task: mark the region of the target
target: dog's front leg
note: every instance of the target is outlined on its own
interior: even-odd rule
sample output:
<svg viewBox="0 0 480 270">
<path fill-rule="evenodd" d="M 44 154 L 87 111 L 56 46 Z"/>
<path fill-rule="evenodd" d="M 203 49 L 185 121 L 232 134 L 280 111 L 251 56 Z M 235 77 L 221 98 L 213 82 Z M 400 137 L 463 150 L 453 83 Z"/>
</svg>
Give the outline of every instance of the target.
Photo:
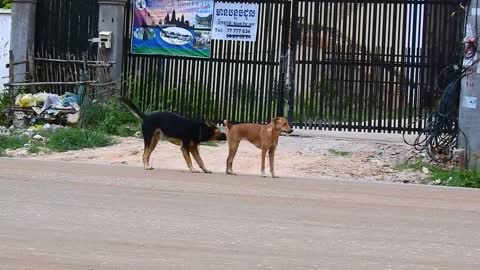
<svg viewBox="0 0 480 270">
<path fill-rule="evenodd" d="M 187 147 L 182 146 L 182 148 L 181 148 L 183 156 L 186 162 L 187 166 L 192 173 L 199 173 L 199 171 L 193 168 L 192 159 L 191 161 L 190 153 Z"/>
<path fill-rule="evenodd" d="M 268 150 L 269 149 L 266 149 L 262 148 L 262 155 L 261 160 L 262 158 L 261 165 L 261 173 L 262 177 L 266 177 L 265 172 L 265 164 L 266 154 Z"/>
<path fill-rule="evenodd" d="M 229 140 L 229 153 L 226 164 L 226 174 L 232 175 L 236 175 L 235 174 L 233 171 L 233 161 L 239 146 L 239 142 L 230 142 Z"/>
<path fill-rule="evenodd" d="M 198 150 L 198 145 L 195 145 L 190 148 L 190 152 L 191 152 L 195 160 L 202 170 L 206 173 L 213 173 L 205 167 Z"/>
<path fill-rule="evenodd" d="M 278 176 L 276 176 L 274 169 L 274 157 L 276 148 L 275 147 L 271 147 L 269 150 L 269 159 L 270 171 L 273 178 L 278 178 Z"/>
</svg>

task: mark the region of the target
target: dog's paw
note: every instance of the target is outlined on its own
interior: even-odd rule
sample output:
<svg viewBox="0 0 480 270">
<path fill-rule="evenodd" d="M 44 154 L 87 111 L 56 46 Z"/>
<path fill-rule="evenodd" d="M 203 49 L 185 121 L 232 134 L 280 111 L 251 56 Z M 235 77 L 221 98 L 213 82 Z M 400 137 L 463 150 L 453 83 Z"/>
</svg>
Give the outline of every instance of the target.
<svg viewBox="0 0 480 270">
<path fill-rule="evenodd" d="M 200 173 L 200 171 L 192 168 L 189 170 L 193 173 Z"/>
<path fill-rule="evenodd" d="M 145 170 L 150 171 L 155 169 L 152 167 L 144 167 Z"/>
<path fill-rule="evenodd" d="M 206 169 L 205 168 L 204 173 L 208 174 L 211 174 L 212 172 L 212 171 Z"/>
</svg>

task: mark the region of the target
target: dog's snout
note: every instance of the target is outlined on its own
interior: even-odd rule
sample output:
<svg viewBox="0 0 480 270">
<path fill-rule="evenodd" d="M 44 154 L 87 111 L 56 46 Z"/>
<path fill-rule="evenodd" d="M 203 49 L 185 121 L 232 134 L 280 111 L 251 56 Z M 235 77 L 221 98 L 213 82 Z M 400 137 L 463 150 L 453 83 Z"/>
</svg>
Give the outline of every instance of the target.
<svg viewBox="0 0 480 270">
<path fill-rule="evenodd" d="M 294 130 L 290 128 L 287 132 L 289 134 L 293 133 Z"/>
<path fill-rule="evenodd" d="M 217 138 L 219 141 L 223 141 L 227 140 L 226 134 L 224 133 L 220 133 Z"/>
</svg>

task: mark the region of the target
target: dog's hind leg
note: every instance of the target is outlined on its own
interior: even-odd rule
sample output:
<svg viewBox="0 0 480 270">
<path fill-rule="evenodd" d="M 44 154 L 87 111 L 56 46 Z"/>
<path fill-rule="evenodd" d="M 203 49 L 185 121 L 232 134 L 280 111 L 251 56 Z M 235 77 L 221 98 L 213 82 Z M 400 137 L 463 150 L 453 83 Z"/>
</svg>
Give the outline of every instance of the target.
<svg viewBox="0 0 480 270">
<path fill-rule="evenodd" d="M 229 144 L 229 154 L 226 163 L 226 174 L 232 175 L 236 175 L 235 174 L 233 171 L 233 160 L 235 156 L 239 146 L 239 142 L 232 142 L 230 146 Z"/>
<path fill-rule="evenodd" d="M 192 173 L 198 173 L 201 172 L 195 169 L 194 169 L 190 155 L 190 150 L 189 152 L 190 147 L 189 147 L 188 143 L 183 142 L 182 145 L 181 150 L 184 158 L 186 162 L 187 166 Z"/>
<path fill-rule="evenodd" d="M 271 147 L 269 150 L 269 159 L 270 171 L 273 178 L 278 178 L 275 173 L 274 164 L 274 157 L 276 148 L 275 147 Z"/>
<path fill-rule="evenodd" d="M 190 151 L 192 154 L 192 155 L 199 166 L 205 173 L 213 173 L 205 167 L 198 150 L 198 144 L 195 144 L 190 147 Z"/>
<path fill-rule="evenodd" d="M 153 170 L 153 168 L 150 163 L 150 158 L 152 153 L 155 149 L 157 145 L 160 138 L 160 131 L 156 130 L 153 135 L 154 136 L 145 136 L 144 134 L 145 145 L 143 157 L 144 169 L 147 170 Z"/>
<path fill-rule="evenodd" d="M 261 151 L 262 149 L 261 158 L 261 173 L 262 177 L 266 177 L 265 172 L 265 164 L 266 154 L 268 150 L 269 149 L 266 149 L 262 148 Z"/>
</svg>

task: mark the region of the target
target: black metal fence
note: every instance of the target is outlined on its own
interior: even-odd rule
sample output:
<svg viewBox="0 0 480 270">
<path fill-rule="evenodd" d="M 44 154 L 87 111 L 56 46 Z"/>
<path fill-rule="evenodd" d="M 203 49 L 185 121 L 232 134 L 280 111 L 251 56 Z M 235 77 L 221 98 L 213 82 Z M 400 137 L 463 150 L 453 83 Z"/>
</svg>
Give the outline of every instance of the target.
<svg viewBox="0 0 480 270">
<path fill-rule="evenodd" d="M 273 116 L 288 116 L 295 126 L 305 128 L 385 132 L 417 131 L 423 122 L 411 127 L 409 123 L 428 114 L 436 105 L 438 94 L 435 89 L 435 77 L 444 66 L 458 61 L 463 24 L 463 13 L 451 14 L 460 10 L 457 0 L 390 0 L 386 1 L 330 0 L 262 0 L 250 2 L 260 3 L 257 42 L 212 41 L 212 57 L 207 59 L 130 55 L 131 12 L 127 9 L 125 31 L 125 51 L 122 93 L 132 98 L 146 110 L 165 110 L 174 111 L 193 117 L 204 118 L 217 122 L 227 119 L 240 122 L 267 122 Z M 80 58 L 81 53 L 90 49 L 88 39 L 96 36 L 98 24 L 98 0 L 39 0 L 37 6 L 37 28 L 35 52 L 38 57 Z"/>
<path fill-rule="evenodd" d="M 292 0 L 260 0 L 257 42 L 213 41 L 213 56 L 209 59 L 196 59 L 156 56 L 143 56 L 130 54 L 131 18 L 127 20 L 125 40 L 127 49 L 125 58 L 123 94 L 132 98 L 141 105 L 144 110 L 166 110 L 179 112 L 189 116 L 209 119 L 218 123 L 225 119 L 242 122 L 266 122 L 274 115 L 286 115 L 297 127 L 304 128 L 386 132 L 417 131 L 421 126 L 409 126 L 409 123 L 424 116 L 434 108 L 438 94 L 435 90 L 435 76 L 447 64 L 458 62 L 463 22 L 463 14 L 452 16 L 452 12 L 459 11 L 458 0 L 394 0 L 384 1 Z"/>
<path fill-rule="evenodd" d="M 290 96 L 291 105 L 289 115 L 300 127 L 366 131 L 388 131 L 419 130 L 423 122 L 410 127 L 409 123 L 423 117 L 435 107 L 438 94 L 435 89 L 435 77 L 442 68 L 449 64 L 458 62 L 463 22 L 463 13 L 452 16 L 453 11 L 461 11 L 457 1 L 441 0 L 416 1 L 412 0 L 365 1 L 299 0 L 293 2 L 293 15 L 299 20 L 292 23 L 292 37 L 294 72 L 294 89 Z"/>
</svg>

